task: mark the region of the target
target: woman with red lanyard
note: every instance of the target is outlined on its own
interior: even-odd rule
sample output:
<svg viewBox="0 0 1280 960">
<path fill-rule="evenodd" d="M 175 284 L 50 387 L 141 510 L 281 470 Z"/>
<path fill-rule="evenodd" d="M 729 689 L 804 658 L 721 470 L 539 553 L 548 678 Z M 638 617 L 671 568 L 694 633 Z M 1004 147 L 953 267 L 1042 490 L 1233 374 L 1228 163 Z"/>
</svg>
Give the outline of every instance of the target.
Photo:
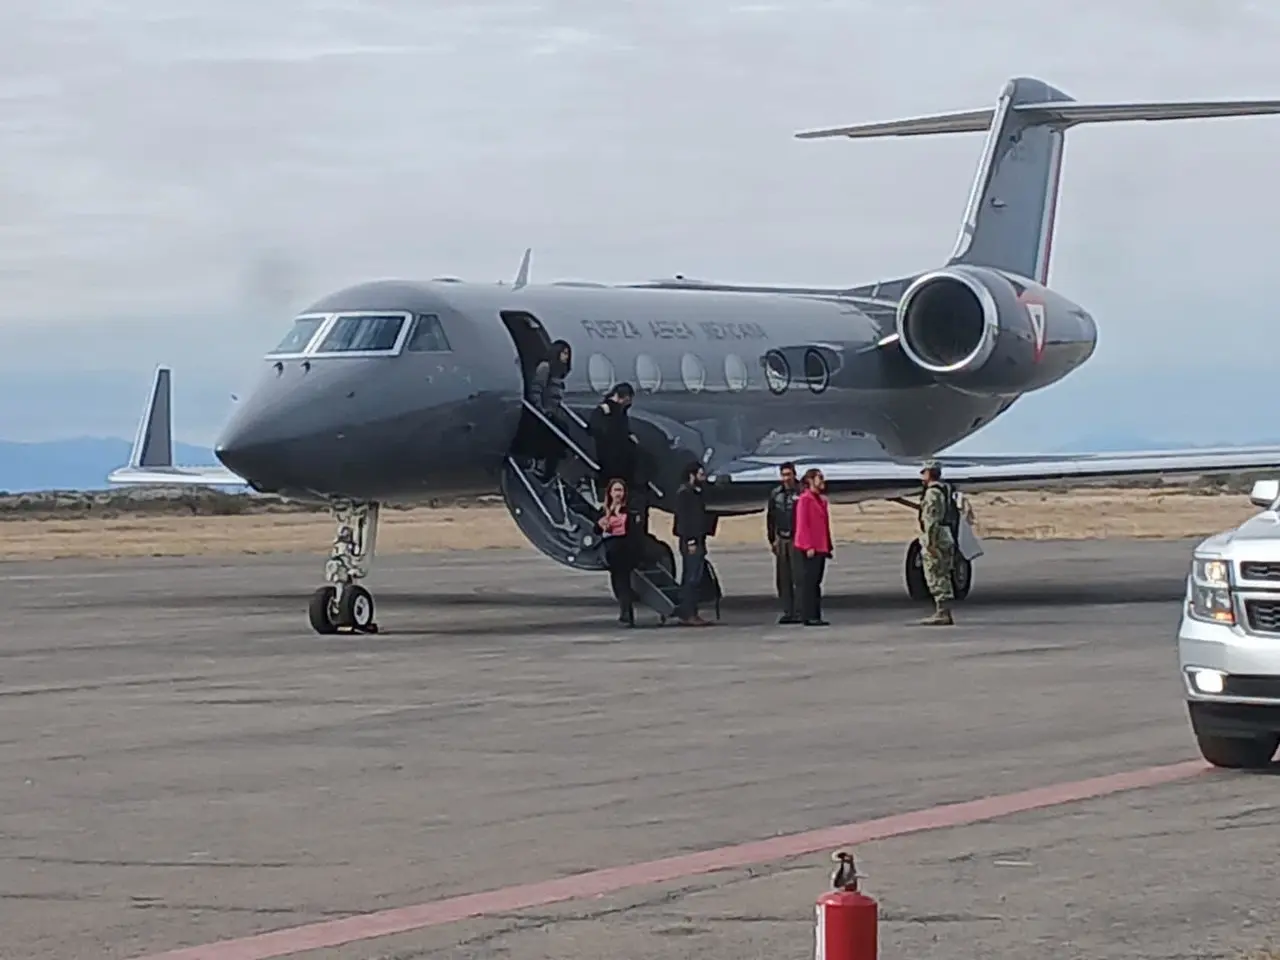
<svg viewBox="0 0 1280 960">
<path fill-rule="evenodd" d="M 801 557 L 801 612 L 805 626 L 825 626 L 829 623 L 822 618 L 821 601 L 821 587 L 827 561 L 833 553 L 828 500 L 825 494 L 825 478 L 820 470 L 811 467 L 802 477 L 803 491 L 795 504 L 793 547 Z"/>
<path fill-rule="evenodd" d="M 634 628 L 634 596 L 631 585 L 631 576 L 636 564 L 636 536 L 640 533 L 639 520 L 629 508 L 627 486 L 622 479 L 614 479 L 607 485 L 604 512 L 598 524 L 605 538 L 605 548 L 612 589 L 620 607 L 619 622 Z"/>
</svg>

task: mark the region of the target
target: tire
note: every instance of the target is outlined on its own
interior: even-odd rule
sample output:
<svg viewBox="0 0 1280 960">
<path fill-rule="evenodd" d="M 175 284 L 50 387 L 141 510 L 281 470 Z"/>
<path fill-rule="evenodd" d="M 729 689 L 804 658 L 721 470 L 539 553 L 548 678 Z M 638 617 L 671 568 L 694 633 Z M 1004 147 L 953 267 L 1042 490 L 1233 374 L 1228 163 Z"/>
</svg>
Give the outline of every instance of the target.
<svg viewBox="0 0 1280 960">
<path fill-rule="evenodd" d="M 721 601 L 723 597 L 722 589 L 716 572 L 711 562 L 707 560 L 704 565 L 703 577 L 699 587 L 699 603 L 708 603 L 714 605 L 717 620 L 720 620 L 721 606 Z"/>
<path fill-rule="evenodd" d="M 922 548 L 919 540 L 915 539 L 909 544 L 904 565 L 904 577 L 908 595 L 914 602 L 931 602 L 932 598 L 924 575 L 922 563 Z M 952 583 L 954 600 L 959 603 L 968 597 L 972 588 L 973 572 L 972 563 L 957 553 L 952 574 Z"/>
<path fill-rule="evenodd" d="M 317 633 L 324 635 L 333 634 L 337 632 L 336 588 L 332 585 L 327 585 L 317 589 L 312 595 L 308 609 L 308 620 L 313 630 Z"/>
<path fill-rule="evenodd" d="M 973 574 L 972 563 L 957 552 L 951 578 L 954 595 L 954 599 L 958 602 L 965 600 L 968 596 L 972 587 Z"/>
<path fill-rule="evenodd" d="M 343 589 L 338 603 L 337 620 L 338 625 L 360 632 L 374 632 L 374 601 L 369 591 L 358 584 L 350 584 Z"/>
<path fill-rule="evenodd" d="M 1259 737 L 1225 737 L 1196 734 L 1196 738 L 1202 757 L 1216 767 L 1228 769 L 1262 769 L 1268 767 L 1280 744 L 1280 736 L 1270 735 Z"/>
<path fill-rule="evenodd" d="M 931 602 L 932 598 L 925 579 L 922 564 L 922 547 L 918 539 L 914 539 L 908 546 L 904 566 L 904 574 L 907 593 L 912 601 L 923 602 Z"/>
</svg>

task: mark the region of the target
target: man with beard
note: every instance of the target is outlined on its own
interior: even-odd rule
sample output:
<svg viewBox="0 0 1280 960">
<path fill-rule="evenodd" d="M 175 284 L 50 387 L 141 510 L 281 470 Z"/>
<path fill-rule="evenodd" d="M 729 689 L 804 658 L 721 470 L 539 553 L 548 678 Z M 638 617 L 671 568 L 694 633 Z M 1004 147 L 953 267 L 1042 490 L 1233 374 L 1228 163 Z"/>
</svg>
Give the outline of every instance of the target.
<svg viewBox="0 0 1280 960">
<path fill-rule="evenodd" d="M 686 466 L 683 476 L 683 482 L 676 492 L 673 525 L 673 534 L 678 544 L 681 557 L 680 600 L 678 614 L 680 626 L 707 626 L 711 624 L 698 614 L 698 594 L 705 573 L 708 536 L 712 533 L 712 520 L 705 506 L 703 497 L 706 474 L 702 464 L 695 461 Z"/>
</svg>

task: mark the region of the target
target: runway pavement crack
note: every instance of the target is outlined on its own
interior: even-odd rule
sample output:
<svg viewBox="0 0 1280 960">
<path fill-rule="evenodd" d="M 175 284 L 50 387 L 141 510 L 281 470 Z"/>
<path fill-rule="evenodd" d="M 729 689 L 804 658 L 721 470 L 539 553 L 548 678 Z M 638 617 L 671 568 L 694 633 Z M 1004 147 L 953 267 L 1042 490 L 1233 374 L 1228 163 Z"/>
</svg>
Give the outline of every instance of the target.
<svg viewBox="0 0 1280 960">
<path fill-rule="evenodd" d="M 217 914 L 235 914 L 278 917 L 283 915 L 307 918 L 344 918 L 352 915 L 350 910 L 331 910 L 297 906 L 250 906 L 167 901 L 162 898 L 131 897 L 129 905 L 134 910 L 176 910 L 186 912 L 201 912 Z"/>
</svg>

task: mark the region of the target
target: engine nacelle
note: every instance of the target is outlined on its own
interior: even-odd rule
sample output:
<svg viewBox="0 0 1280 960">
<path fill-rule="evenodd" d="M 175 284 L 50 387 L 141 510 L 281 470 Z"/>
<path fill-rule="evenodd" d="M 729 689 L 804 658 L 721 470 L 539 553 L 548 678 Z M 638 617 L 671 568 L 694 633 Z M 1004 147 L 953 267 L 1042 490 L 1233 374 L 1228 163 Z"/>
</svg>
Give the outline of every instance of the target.
<svg viewBox="0 0 1280 960">
<path fill-rule="evenodd" d="M 1018 395 L 1056 383 L 1089 358 L 1096 347 L 1097 329 L 1092 317 L 1080 307 L 1035 282 L 989 268 L 958 264 L 921 275 L 903 293 L 896 313 L 900 347 L 912 363 L 939 382 L 965 393 L 983 396 Z"/>
</svg>

